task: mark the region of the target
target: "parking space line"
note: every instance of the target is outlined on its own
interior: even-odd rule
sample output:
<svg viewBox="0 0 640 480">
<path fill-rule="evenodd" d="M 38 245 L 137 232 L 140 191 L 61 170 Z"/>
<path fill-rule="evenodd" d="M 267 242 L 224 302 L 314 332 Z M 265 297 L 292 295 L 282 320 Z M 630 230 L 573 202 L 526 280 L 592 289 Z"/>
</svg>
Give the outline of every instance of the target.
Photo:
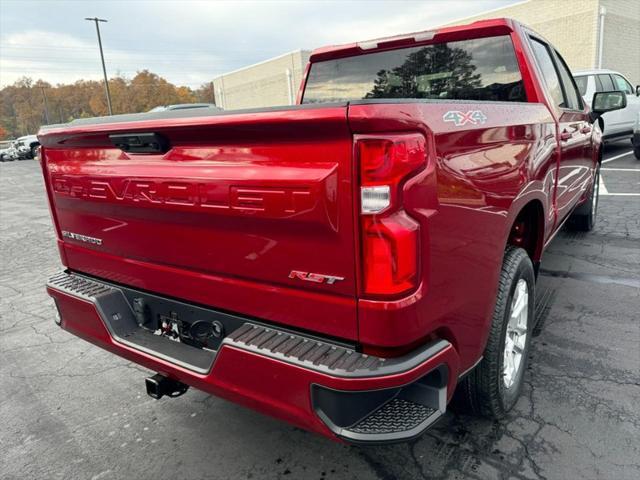
<svg viewBox="0 0 640 480">
<path fill-rule="evenodd" d="M 623 193 L 625 192 L 617 193 L 610 193 L 607 189 L 602 175 L 600 175 L 599 180 L 599 195 L 606 196 L 613 196 L 636 197 L 640 197 L 640 193 Z M 626 168 L 605 168 L 607 167 L 599 169 L 602 171 L 611 171 L 634 172 L 640 172 L 640 169 Z M 614 160 L 620 157 L 620 156 L 616 156 L 608 160 Z M 624 156 L 628 154 L 622 154 Z M 601 163 L 605 163 L 604 161 Z"/>
<path fill-rule="evenodd" d="M 606 196 L 621 196 L 636 197 L 640 197 L 640 193 L 612 193 L 606 192 L 608 193 L 600 192 L 599 195 Z"/>
<path fill-rule="evenodd" d="M 629 171 L 640 172 L 640 168 L 636 169 L 630 168 L 608 168 L 604 167 L 606 168 L 601 168 L 601 171 Z"/>
<path fill-rule="evenodd" d="M 603 177 L 601 174 L 599 177 L 599 182 L 598 193 L 599 197 L 601 195 L 609 195 L 609 193 L 604 183 Z"/>
<path fill-rule="evenodd" d="M 607 189 L 603 179 L 602 175 L 600 175 L 599 180 L 599 188 L 598 195 L 601 196 L 627 196 L 631 197 L 640 196 L 640 193 L 610 193 Z"/>
<path fill-rule="evenodd" d="M 628 152 L 621 154 L 615 156 L 602 161 L 601 164 L 605 164 L 616 160 L 626 156 L 633 153 L 633 150 L 629 150 Z"/>
</svg>

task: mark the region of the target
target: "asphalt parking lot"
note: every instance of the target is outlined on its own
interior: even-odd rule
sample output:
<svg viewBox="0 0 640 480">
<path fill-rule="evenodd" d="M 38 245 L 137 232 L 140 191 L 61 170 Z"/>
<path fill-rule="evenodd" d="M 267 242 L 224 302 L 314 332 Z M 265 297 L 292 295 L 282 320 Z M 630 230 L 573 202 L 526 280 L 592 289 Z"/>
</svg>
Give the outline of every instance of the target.
<svg viewBox="0 0 640 480">
<path fill-rule="evenodd" d="M 37 161 L 0 163 L 0 479 L 201 479 L 463 479 L 640 479 L 640 165 L 626 143 L 608 148 L 603 169 L 598 223 L 594 232 L 584 235 L 561 231 L 543 259 L 541 285 L 556 293 L 542 333 L 535 338 L 524 394 L 507 420 L 498 423 L 450 412 L 428 433 L 411 443 L 384 447 L 357 448 L 338 444 L 192 389 L 179 399 L 156 401 L 145 396 L 143 380 L 150 372 L 102 350 L 59 329 L 53 322 L 54 308 L 43 287 L 47 277 L 61 269 Z"/>
</svg>

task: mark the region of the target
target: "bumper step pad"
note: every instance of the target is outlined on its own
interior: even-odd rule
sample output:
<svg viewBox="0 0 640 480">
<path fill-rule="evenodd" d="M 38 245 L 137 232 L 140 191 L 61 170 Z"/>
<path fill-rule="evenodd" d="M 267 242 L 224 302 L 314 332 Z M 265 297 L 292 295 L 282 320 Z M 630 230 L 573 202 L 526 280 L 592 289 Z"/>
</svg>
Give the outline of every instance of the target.
<svg viewBox="0 0 640 480">
<path fill-rule="evenodd" d="M 446 412 L 448 371 L 446 366 L 441 365 L 410 384 L 394 388 L 366 391 L 340 391 L 314 385 L 312 389 L 312 403 L 315 411 L 327 426 L 339 437 L 351 443 L 364 444 L 382 444 L 407 441 L 420 435 L 440 418 Z"/>
<path fill-rule="evenodd" d="M 438 340 L 426 345 L 420 350 L 403 357 L 389 358 L 382 358 L 360 353 L 351 348 L 269 327 L 247 322 L 243 326 L 226 337 L 223 343 L 264 355 L 320 372 L 341 377 L 358 378 L 391 375 L 409 370 L 447 347 L 449 343 L 443 340 Z"/>
<path fill-rule="evenodd" d="M 399 433 L 410 430 L 417 427 L 437 411 L 436 409 L 407 400 L 398 398 L 394 398 L 369 416 L 350 428 L 351 431 L 362 434 L 382 434 Z"/>
<path fill-rule="evenodd" d="M 258 325 L 247 323 L 226 339 L 227 343 L 237 345 L 284 359 L 292 363 L 309 366 L 317 370 L 324 370 L 328 372 L 344 374 L 348 376 L 369 373 L 373 375 L 385 365 L 385 359 L 361 354 L 350 348 L 331 344 L 320 340 L 316 340 Z"/>
</svg>

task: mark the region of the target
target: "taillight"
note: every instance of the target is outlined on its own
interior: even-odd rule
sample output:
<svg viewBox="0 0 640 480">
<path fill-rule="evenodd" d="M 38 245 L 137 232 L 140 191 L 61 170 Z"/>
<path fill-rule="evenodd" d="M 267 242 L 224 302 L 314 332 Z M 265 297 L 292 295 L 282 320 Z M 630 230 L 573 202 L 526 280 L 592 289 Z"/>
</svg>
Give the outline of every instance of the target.
<svg viewBox="0 0 640 480">
<path fill-rule="evenodd" d="M 360 204 L 363 269 L 363 294 L 368 295 L 397 295 L 415 289 L 419 280 L 419 224 L 404 211 L 402 204 L 402 188 L 407 179 L 422 170 L 426 163 L 426 144 L 424 136 L 420 134 L 395 134 L 393 135 L 356 136 L 355 140 L 360 172 Z"/>
</svg>

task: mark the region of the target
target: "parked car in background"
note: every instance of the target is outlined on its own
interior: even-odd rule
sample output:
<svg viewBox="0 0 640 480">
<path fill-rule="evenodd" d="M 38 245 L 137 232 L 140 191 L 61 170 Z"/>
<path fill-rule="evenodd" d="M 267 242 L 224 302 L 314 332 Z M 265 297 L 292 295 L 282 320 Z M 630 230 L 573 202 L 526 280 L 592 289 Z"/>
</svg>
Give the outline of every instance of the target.
<svg viewBox="0 0 640 480">
<path fill-rule="evenodd" d="M 8 161 L 12 160 L 9 156 L 9 147 L 1 147 L 0 150 L 0 162 Z"/>
<path fill-rule="evenodd" d="M 626 77 L 618 72 L 604 69 L 594 70 L 578 71 L 573 74 L 580 93 L 587 104 L 591 105 L 594 93 L 598 92 L 618 90 L 623 91 L 627 98 L 627 106 L 623 109 L 606 113 L 601 117 L 604 142 L 608 142 L 631 139 L 636 157 L 640 159 L 640 85 L 633 87 Z"/>
<path fill-rule="evenodd" d="M 31 159 L 36 157 L 37 149 L 40 145 L 40 144 L 36 135 L 26 135 L 28 136 L 19 137 L 16 141 L 18 150 L 20 155 L 20 159 Z"/>
<path fill-rule="evenodd" d="M 9 157 L 9 152 L 11 145 L 11 141 L 0 141 L 0 162 L 2 162 L 10 160 Z"/>
<path fill-rule="evenodd" d="M 29 158 L 29 149 L 22 144 L 18 140 L 14 140 L 9 143 L 7 148 L 3 149 L 2 154 L 2 161 L 9 161 L 20 160 Z"/>
<path fill-rule="evenodd" d="M 180 110 L 200 108 L 212 108 L 218 110 L 222 110 L 214 104 L 208 103 L 188 103 L 186 104 L 178 104 L 162 106 L 157 106 L 152 109 L 147 113 L 156 112 L 167 111 Z"/>
</svg>

